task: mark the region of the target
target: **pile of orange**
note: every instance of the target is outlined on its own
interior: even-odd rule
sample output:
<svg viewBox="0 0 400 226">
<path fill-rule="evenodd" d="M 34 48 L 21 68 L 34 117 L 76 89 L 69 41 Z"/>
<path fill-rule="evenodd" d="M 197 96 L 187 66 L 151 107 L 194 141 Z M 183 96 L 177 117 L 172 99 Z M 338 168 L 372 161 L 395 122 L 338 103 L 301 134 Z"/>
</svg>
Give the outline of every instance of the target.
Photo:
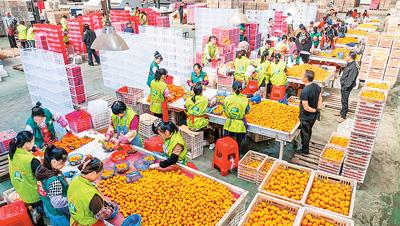
<svg viewBox="0 0 400 226">
<path fill-rule="evenodd" d="M 174 96 L 167 101 L 172 102 L 173 102 L 177 100 L 185 95 L 185 91 L 183 87 L 184 86 L 177 86 L 172 84 L 168 84 L 168 88 L 170 95 Z"/>
<path fill-rule="evenodd" d="M 75 156 L 71 156 L 69 159 L 70 162 L 76 162 L 81 160 L 82 158 L 82 157 L 78 155 L 73 155 Z"/>
<path fill-rule="evenodd" d="M 336 224 L 329 222 L 325 219 L 320 217 L 314 217 L 310 214 L 308 214 L 302 219 L 301 224 L 301 226 L 335 226 Z"/>
<path fill-rule="evenodd" d="M 385 100 L 385 94 L 383 92 L 372 90 L 370 91 L 364 90 L 361 92 L 361 96 L 365 98 L 372 99 L 377 101 L 381 101 Z"/>
<path fill-rule="evenodd" d="M 103 170 L 102 175 L 101 176 L 105 178 L 107 178 L 113 175 L 114 173 L 114 171 L 112 170 Z"/>
<path fill-rule="evenodd" d="M 152 155 L 148 155 L 144 157 L 144 160 L 147 161 L 154 161 L 155 159 L 156 158 Z"/>
<path fill-rule="evenodd" d="M 263 127 L 287 132 L 291 132 L 298 122 L 299 120 L 299 108 L 295 106 L 288 105 L 269 100 L 263 100 L 258 104 L 250 103 L 250 113 L 246 115 L 247 122 L 253 124 Z"/>
<path fill-rule="evenodd" d="M 321 56 L 331 58 L 337 58 L 339 57 L 339 53 L 342 52 L 344 53 L 344 58 L 346 58 L 349 54 L 350 52 L 351 51 L 346 48 L 336 48 L 330 52 L 322 52 L 318 54 Z M 357 54 L 356 59 L 356 61 L 359 61 L 361 59 L 361 55 Z"/>
<path fill-rule="evenodd" d="M 349 138 L 345 137 L 337 136 L 333 136 L 330 141 L 331 144 L 337 145 L 343 147 L 347 147 L 349 142 Z"/>
<path fill-rule="evenodd" d="M 296 213 L 294 213 L 288 210 L 281 207 L 276 206 L 263 201 L 257 205 L 252 213 L 250 214 L 249 218 L 245 224 L 245 226 L 254 226 L 275 225 L 293 225 L 294 221 L 296 217 Z"/>
<path fill-rule="evenodd" d="M 345 37 L 337 39 L 336 43 L 339 44 L 344 44 L 353 43 L 357 43 L 360 41 L 357 38 L 353 37 Z"/>
<path fill-rule="evenodd" d="M 304 172 L 294 169 L 286 168 L 280 165 L 273 173 L 268 183 L 264 187 L 263 189 L 269 192 L 288 198 L 295 200 L 301 200 L 308 182 L 310 176 L 309 172 L 304 171 Z"/>
<path fill-rule="evenodd" d="M 347 34 L 357 35 L 362 36 L 367 36 L 368 34 L 368 32 L 363 30 L 355 29 L 348 29 Z"/>
<path fill-rule="evenodd" d="M 216 108 L 213 110 L 213 114 L 218 115 L 222 115 L 224 111 L 223 108 L 223 106 L 219 104 L 218 104 Z"/>
<path fill-rule="evenodd" d="M 385 83 L 369 82 L 367 82 L 366 85 L 367 87 L 379 89 L 386 90 L 390 89 L 389 88 L 389 86 Z"/>
<path fill-rule="evenodd" d="M 54 145 L 59 148 L 63 148 L 64 149 L 69 153 L 76 150 L 77 149 L 90 142 L 94 139 L 86 136 L 85 136 L 81 138 L 77 137 L 77 136 L 70 133 L 67 133 L 66 135 L 62 137 L 59 141 L 54 142 Z"/>
<path fill-rule="evenodd" d="M 266 173 L 268 173 L 269 170 L 272 166 L 274 162 L 275 161 L 270 160 L 272 161 L 268 161 L 266 162 L 261 170 L 262 171 Z"/>
<path fill-rule="evenodd" d="M 329 72 L 319 66 L 310 64 L 302 64 L 300 65 L 296 65 L 287 69 L 287 75 L 291 77 L 300 78 L 302 78 L 306 70 L 310 70 L 314 72 L 315 77 L 314 78 L 315 81 L 321 81 L 319 82 L 325 81 L 328 76 L 329 76 Z"/>
<path fill-rule="evenodd" d="M 331 147 L 327 148 L 326 148 L 322 156 L 325 159 L 336 162 L 341 162 L 345 154 L 343 150 L 339 150 Z"/>
<path fill-rule="evenodd" d="M 256 160 L 252 160 L 250 161 L 245 165 L 253 168 L 258 168 L 258 167 L 261 163 L 261 161 Z"/>
<path fill-rule="evenodd" d="M 143 226 L 152 225 L 157 226 L 186 225 L 190 226 L 194 225 L 203 226 L 208 226 L 215 225 L 229 209 L 235 201 L 233 194 L 223 185 L 210 179 L 200 176 L 195 176 L 191 178 L 180 172 L 162 172 L 155 170 L 148 170 L 140 173 L 144 177 L 133 183 L 126 183 L 126 176 L 115 176 L 109 179 L 100 181 L 98 185 L 101 192 L 106 196 L 110 197 L 112 201 L 117 203 L 123 216 L 126 217 L 134 213 L 141 215 Z"/>
<path fill-rule="evenodd" d="M 350 210 L 352 191 L 351 185 L 346 185 L 339 182 L 329 180 L 325 179 L 324 180 L 316 178 L 314 181 L 306 202 L 309 205 L 324 209 L 344 215 L 348 215 Z"/>
</svg>

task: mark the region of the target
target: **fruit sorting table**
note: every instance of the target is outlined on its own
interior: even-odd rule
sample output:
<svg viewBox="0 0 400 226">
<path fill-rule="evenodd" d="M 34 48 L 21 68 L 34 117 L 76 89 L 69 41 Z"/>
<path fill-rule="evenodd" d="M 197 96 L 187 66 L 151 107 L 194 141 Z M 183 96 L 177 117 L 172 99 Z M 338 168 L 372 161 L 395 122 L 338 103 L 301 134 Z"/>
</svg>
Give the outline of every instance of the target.
<svg viewBox="0 0 400 226">
<path fill-rule="evenodd" d="M 248 123 L 247 131 L 257 134 L 273 138 L 280 142 L 279 160 L 283 158 L 284 145 L 285 146 L 287 142 L 292 142 L 299 133 L 301 131 L 297 129 L 301 126 L 299 121 L 294 128 L 290 132 L 280 131 L 269 128 L 262 127 L 254 124 Z M 221 125 L 225 125 L 226 118 L 224 117 L 208 113 L 207 114 L 208 118 L 210 122 Z M 176 111 L 185 111 L 184 105 L 184 101 L 178 100 L 169 104 L 169 109 Z M 146 98 L 142 98 L 138 102 L 143 105 L 150 105 Z"/>
<path fill-rule="evenodd" d="M 335 74 L 336 68 L 335 66 L 320 66 L 328 69 L 326 70 L 329 71 L 329 75 L 326 77 L 324 81 L 322 81 L 314 80 L 314 84 L 315 83 L 322 87 L 326 87 L 329 85 L 329 81 L 333 78 Z M 287 79 L 288 82 L 299 84 L 304 84 L 301 77 L 296 77 L 288 76 Z"/>
</svg>

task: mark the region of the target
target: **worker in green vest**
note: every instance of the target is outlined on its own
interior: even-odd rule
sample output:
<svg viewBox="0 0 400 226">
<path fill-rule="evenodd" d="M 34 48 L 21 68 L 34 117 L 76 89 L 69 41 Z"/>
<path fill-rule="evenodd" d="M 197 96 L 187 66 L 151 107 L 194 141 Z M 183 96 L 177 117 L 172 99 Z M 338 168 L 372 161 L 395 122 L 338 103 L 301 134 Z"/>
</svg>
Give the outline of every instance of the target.
<svg viewBox="0 0 400 226">
<path fill-rule="evenodd" d="M 106 140 L 110 140 L 117 145 L 121 143 L 122 144 L 131 144 L 142 148 L 143 146 L 139 132 L 138 134 L 139 128 L 139 116 L 131 107 L 127 107 L 125 103 L 121 101 L 116 101 L 111 105 L 112 114 L 112 118 L 111 123 L 105 135 Z M 116 133 L 116 137 L 114 139 L 114 133 Z"/>
<path fill-rule="evenodd" d="M 29 117 L 26 123 L 26 130 L 31 132 L 34 134 L 36 147 L 41 149 L 45 146 L 57 140 L 57 138 L 54 127 L 54 122 L 59 123 L 69 133 L 70 129 L 66 120 L 61 116 L 55 113 L 50 112 L 48 109 L 41 107 L 41 103 L 37 102 L 35 106 L 32 109 L 31 117 Z"/>
<path fill-rule="evenodd" d="M 199 83 L 204 86 L 207 86 L 209 83 L 208 76 L 206 72 L 202 71 L 202 67 L 199 63 L 195 63 L 193 67 L 193 71 L 191 74 L 187 83 L 192 90 L 194 86 Z"/>
<path fill-rule="evenodd" d="M 270 64 L 270 70 L 269 74 L 270 76 L 270 80 L 273 86 L 283 86 L 287 84 L 286 66 L 286 62 L 282 59 L 282 55 L 279 53 L 278 52 L 275 56 L 275 62 Z"/>
<path fill-rule="evenodd" d="M 269 82 L 269 75 L 268 73 L 271 62 L 269 60 L 269 50 L 265 50 L 262 52 L 260 64 L 257 69 L 258 69 L 259 74 L 258 85 L 260 87 L 266 87 L 266 86 Z"/>
<path fill-rule="evenodd" d="M 238 143 L 239 147 L 244 143 L 246 136 L 247 126 L 247 122 L 245 116 L 250 110 L 249 101 L 247 97 L 241 94 L 242 90 L 243 90 L 242 83 L 238 81 L 235 81 L 232 86 L 233 94 L 225 98 L 223 107 L 224 111 L 227 116 L 227 118 L 223 128 L 224 130 L 224 135 L 233 137 Z"/>
<path fill-rule="evenodd" d="M 159 118 L 162 118 L 162 105 L 165 100 L 166 102 L 168 98 L 173 98 L 172 94 L 169 94 L 168 86 L 167 85 L 164 81 L 165 77 L 167 74 L 167 70 L 163 68 L 159 68 L 155 73 L 155 77 L 150 86 L 150 110 L 153 114 L 155 116 Z"/>
<path fill-rule="evenodd" d="M 264 51 L 267 50 L 268 50 L 268 58 L 272 58 L 274 53 L 274 47 L 273 49 L 271 40 L 267 39 L 265 42 L 265 45 L 259 48 L 258 53 L 259 56 L 261 57 Z"/>
<path fill-rule="evenodd" d="M 186 100 L 185 106 L 187 113 L 187 124 L 189 129 L 193 131 L 199 131 L 204 128 L 209 124 L 209 120 L 205 114 L 207 109 L 208 103 L 208 98 L 204 96 L 202 96 L 203 89 L 201 84 L 197 83 L 193 88 L 194 96 Z"/>
<path fill-rule="evenodd" d="M 204 48 L 202 57 L 202 61 L 203 65 L 206 65 L 210 63 L 214 60 L 220 60 L 219 54 L 219 50 L 217 44 L 217 37 L 215 36 L 210 36 L 207 43 Z"/>
<path fill-rule="evenodd" d="M 19 25 L 17 27 L 18 36 L 18 40 L 21 42 L 21 46 L 22 48 L 26 48 L 28 47 L 27 44 L 27 27 L 25 26 L 25 22 L 23 21 L 21 21 Z"/>
<path fill-rule="evenodd" d="M 167 159 L 155 164 L 150 165 L 150 169 L 161 168 L 166 168 L 175 164 L 178 163 L 185 165 L 187 165 L 188 160 L 187 153 L 187 147 L 185 142 L 179 130 L 173 122 L 160 122 L 157 127 L 153 127 L 153 132 L 160 135 L 164 142 L 163 148 L 164 154 L 167 158 Z"/>
<path fill-rule="evenodd" d="M 142 11 L 140 13 L 139 19 L 140 25 L 148 25 L 148 20 L 146 12 Z"/>
<path fill-rule="evenodd" d="M 151 82 L 154 80 L 154 76 L 157 69 L 159 69 L 159 65 L 163 59 L 162 55 L 157 51 L 154 54 L 154 59 L 151 63 L 147 81 L 147 85 L 150 87 Z"/>
<path fill-rule="evenodd" d="M 64 226 L 70 226 L 70 216 L 67 197 L 68 184 L 61 170 L 65 165 L 67 158 L 68 154 L 65 149 L 56 147 L 52 145 L 47 147 L 45 151 L 44 160 L 43 164 L 37 169 L 36 174 L 36 179 L 40 181 L 39 185 L 39 194 L 42 201 L 44 207 L 44 211 L 46 215 L 50 220 L 51 225 Z"/>
<path fill-rule="evenodd" d="M 29 48 L 35 48 L 35 37 L 33 25 L 31 24 L 28 30 L 27 31 L 27 43 Z"/>
<path fill-rule="evenodd" d="M 37 213 L 41 213 L 43 211 L 39 211 L 42 207 L 42 203 L 39 196 L 37 182 L 35 175 L 36 170 L 40 167 L 40 160 L 35 157 L 32 153 L 32 150 L 34 146 L 34 137 L 32 133 L 28 131 L 20 131 L 15 138 L 10 141 L 9 148 L 8 164 L 11 183 L 22 200 L 28 206 L 33 208 Z M 37 221 L 37 225 L 44 225 L 43 218 L 35 219 Z"/>
<path fill-rule="evenodd" d="M 71 216 L 70 220 L 72 225 L 81 225 L 90 226 L 88 225 L 104 226 L 104 219 L 108 219 L 114 211 L 114 207 L 105 201 L 94 183 L 100 176 L 103 169 L 103 163 L 98 158 L 90 156 L 85 156 L 85 160 L 77 167 L 80 171 L 80 175 L 74 177 L 69 186 L 67 194 L 68 201 L 68 205 Z"/>
<path fill-rule="evenodd" d="M 250 60 L 247 57 L 247 51 L 243 49 L 238 52 L 238 56 L 237 57 L 234 61 L 234 69 L 235 67 L 234 77 L 235 81 L 245 82 L 245 73 L 247 69 L 247 68 L 250 64 Z"/>
<path fill-rule="evenodd" d="M 63 40 L 65 44 L 68 44 L 69 43 L 68 30 L 69 30 L 67 20 L 67 16 L 63 15 L 61 18 L 60 22 L 62 31 L 63 33 Z"/>
</svg>

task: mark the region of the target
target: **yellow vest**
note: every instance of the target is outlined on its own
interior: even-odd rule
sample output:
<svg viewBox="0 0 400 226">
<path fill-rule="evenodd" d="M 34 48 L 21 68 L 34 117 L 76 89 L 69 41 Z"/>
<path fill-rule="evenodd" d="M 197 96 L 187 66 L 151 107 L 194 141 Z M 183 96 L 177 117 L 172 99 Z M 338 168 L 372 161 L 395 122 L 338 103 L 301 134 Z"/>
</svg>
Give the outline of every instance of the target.
<svg viewBox="0 0 400 226">
<path fill-rule="evenodd" d="M 18 39 L 21 40 L 26 40 L 27 38 L 27 27 L 24 25 L 21 24 L 17 26 L 18 35 Z"/>
<path fill-rule="evenodd" d="M 227 97 L 226 98 L 224 102 L 224 109 L 226 116 L 227 114 L 227 119 L 223 128 L 225 130 L 236 133 L 246 133 L 246 127 L 245 127 L 243 119 L 245 118 L 246 110 L 247 107 L 249 103 L 249 99 L 241 94 L 238 95 L 234 94 Z"/>
<path fill-rule="evenodd" d="M 33 27 L 31 26 L 27 31 L 27 40 L 32 41 L 33 41 L 35 36 Z"/>
</svg>

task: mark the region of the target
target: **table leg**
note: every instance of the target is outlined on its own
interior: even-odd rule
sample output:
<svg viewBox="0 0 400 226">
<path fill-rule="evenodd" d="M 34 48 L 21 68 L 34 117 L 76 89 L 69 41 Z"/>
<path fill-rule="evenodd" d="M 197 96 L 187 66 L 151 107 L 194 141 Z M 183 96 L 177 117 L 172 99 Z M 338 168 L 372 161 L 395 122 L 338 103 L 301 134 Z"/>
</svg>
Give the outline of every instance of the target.
<svg viewBox="0 0 400 226">
<path fill-rule="evenodd" d="M 279 159 L 282 160 L 283 158 L 283 154 L 285 143 L 284 141 L 280 141 L 279 140 L 280 144 Z"/>
</svg>

